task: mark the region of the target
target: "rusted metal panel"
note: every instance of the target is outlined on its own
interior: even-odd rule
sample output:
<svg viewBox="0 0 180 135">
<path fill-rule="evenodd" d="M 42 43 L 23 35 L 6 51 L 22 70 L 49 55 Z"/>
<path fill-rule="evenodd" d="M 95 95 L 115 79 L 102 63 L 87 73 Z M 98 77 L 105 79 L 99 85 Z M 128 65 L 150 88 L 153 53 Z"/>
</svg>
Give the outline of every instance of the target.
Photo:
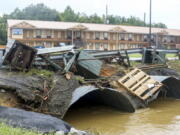
<svg viewBox="0 0 180 135">
<path fill-rule="evenodd" d="M 119 72 L 118 67 L 111 65 L 104 64 L 101 69 L 101 73 L 100 76 L 105 77 L 109 77 L 114 75 L 118 73 Z"/>
<path fill-rule="evenodd" d="M 5 49 L 6 46 L 4 45 L 0 45 L 0 49 Z"/>
<path fill-rule="evenodd" d="M 30 68 L 33 61 L 36 55 L 37 51 L 37 50 L 21 43 L 17 41 L 14 41 L 10 49 L 5 55 L 5 57 L 3 63 L 5 65 L 10 65 L 12 69 L 13 68 L 17 70 L 29 70 L 29 68 Z"/>
<path fill-rule="evenodd" d="M 77 65 L 78 73 L 84 77 L 87 78 L 95 78 L 99 77 L 101 70 L 102 65 L 102 61 L 101 61 L 97 59 L 91 55 L 85 52 L 86 51 L 81 51 L 79 54 L 79 56 L 77 60 Z"/>
</svg>

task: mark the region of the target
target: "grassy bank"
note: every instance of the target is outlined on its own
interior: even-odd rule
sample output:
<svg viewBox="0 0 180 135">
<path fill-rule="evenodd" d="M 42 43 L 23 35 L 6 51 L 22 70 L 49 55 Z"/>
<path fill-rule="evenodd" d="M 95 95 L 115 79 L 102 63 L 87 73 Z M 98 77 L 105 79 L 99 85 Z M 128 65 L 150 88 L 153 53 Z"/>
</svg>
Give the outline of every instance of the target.
<svg viewBox="0 0 180 135">
<path fill-rule="evenodd" d="M 171 61 L 167 62 L 168 66 L 173 69 L 177 71 L 179 74 L 180 72 L 180 60 L 175 60 L 177 61 Z"/>
<path fill-rule="evenodd" d="M 132 58 L 142 58 L 142 54 L 138 53 L 134 54 L 129 54 L 129 57 Z M 166 58 L 176 58 L 177 57 L 178 58 L 177 54 L 166 54 Z"/>
<path fill-rule="evenodd" d="M 134 54 L 129 54 L 128 56 L 131 58 L 141 58 L 142 56 L 142 54 L 138 53 Z"/>
<path fill-rule="evenodd" d="M 14 128 L 3 123 L 0 123 L 0 135 L 43 135 L 43 134 L 28 130 L 18 128 Z"/>
</svg>

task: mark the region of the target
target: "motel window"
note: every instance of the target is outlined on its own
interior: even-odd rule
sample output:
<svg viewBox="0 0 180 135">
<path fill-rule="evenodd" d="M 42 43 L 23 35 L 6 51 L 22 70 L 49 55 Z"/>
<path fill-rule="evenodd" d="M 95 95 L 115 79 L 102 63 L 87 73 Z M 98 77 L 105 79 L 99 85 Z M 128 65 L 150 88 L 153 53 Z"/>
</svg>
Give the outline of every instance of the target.
<svg viewBox="0 0 180 135">
<path fill-rule="evenodd" d="M 135 48 L 139 48 L 139 45 L 137 43 Z"/>
<path fill-rule="evenodd" d="M 51 38 L 52 35 L 50 34 L 52 34 L 51 31 L 52 30 L 48 30 L 46 31 L 47 37 L 47 38 Z"/>
<path fill-rule="evenodd" d="M 133 37 L 132 34 L 129 34 L 128 36 L 128 40 L 132 40 Z"/>
<path fill-rule="evenodd" d="M 76 33 L 76 38 L 79 39 L 81 38 L 81 33 L 82 32 L 78 31 Z"/>
<path fill-rule="evenodd" d="M 42 30 L 41 32 L 43 33 L 41 34 L 42 38 L 46 38 L 46 30 Z"/>
<path fill-rule="evenodd" d="M 90 33 L 88 31 L 86 34 L 86 39 L 90 39 Z"/>
<path fill-rule="evenodd" d="M 37 38 L 41 38 L 42 32 L 41 30 L 36 30 L 36 36 Z"/>
<path fill-rule="evenodd" d="M 100 39 L 100 32 L 95 32 L 95 39 L 98 40 Z"/>
<path fill-rule="evenodd" d="M 139 43 L 138 48 L 143 48 L 143 45 L 140 45 Z"/>
<path fill-rule="evenodd" d="M 104 39 L 107 40 L 108 40 L 108 33 L 106 31 L 104 34 Z"/>
<path fill-rule="evenodd" d="M 15 35 L 23 35 L 23 29 L 12 29 L 12 34 Z"/>
<path fill-rule="evenodd" d="M 58 31 L 58 38 L 61 38 L 61 31 Z"/>
<path fill-rule="evenodd" d="M 121 50 L 124 49 L 124 44 L 119 44 L 119 48 L 117 49 Z"/>
<path fill-rule="evenodd" d="M 30 31 L 27 31 L 27 38 L 30 38 Z"/>
<path fill-rule="evenodd" d="M 45 45 L 41 42 L 36 42 L 36 46 L 41 47 Z"/>
<path fill-rule="evenodd" d="M 179 44 L 180 42 L 180 37 L 177 37 L 176 39 Z"/>
<path fill-rule="evenodd" d="M 172 36 L 170 38 L 170 42 L 173 43 L 175 42 L 176 38 Z"/>
<path fill-rule="evenodd" d="M 120 36 L 120 40 L 125 40 L 125 34 L 121 33 Z"/>
<path fill-rule="evenodd" d="M 72 39 L 72 32 L 71 31 L 67 31 L 67 39 Z"/>
<path fill-rule="evenodd" d="M 163 38 L 163 42 L 165 42 L 166 44 L 167 40 L 167 36 L 164 36 Z"/>
<path fill-rule="evenodd" d="M 108 50 L 108 44 L 104 44 L 104 50 Z"/>
<path fill-rule="evenodd" d="M 50 42 L 46 42 L 46 48 L 51 48 L 52 47 L 52 43 Z"/>
<path fill-rule="evenodd" d="M 93 44 L 92 43 L 88 43 L 89 49 L 93 50 Z"/>
<path fill-rule="evenodd" d="M 144 35 L 144 41 L 147 41 L 148 40 L 148 36 L 146 35 Z"/>
<path fill-rule="evenodd" d="M 116 34 L 114 33 L 111 35 L 113 36 L 113 40 L 116 40 Z"/>
<path fill-rule="evenodd" d="M 130 47 L 135 48 L 137 48 L 137 46 L 138 45 L 134 44 Z"/>
<path fill-rule="evenodd" d="M 100 50 L 100 44 L 98 43 L 95 44 L 95 49 L 98 50 Z"/>
<path fill-rule="evenodd" d="M 30 46 L 30 43 L 29 42 L 25 42 L 25 45 Z"/>
<path fill-rule="evenodd" d="M 155 40 L 155 36 L 153 35 L 151 35 L 151 41 L 154 41 Z"/>
</svg>

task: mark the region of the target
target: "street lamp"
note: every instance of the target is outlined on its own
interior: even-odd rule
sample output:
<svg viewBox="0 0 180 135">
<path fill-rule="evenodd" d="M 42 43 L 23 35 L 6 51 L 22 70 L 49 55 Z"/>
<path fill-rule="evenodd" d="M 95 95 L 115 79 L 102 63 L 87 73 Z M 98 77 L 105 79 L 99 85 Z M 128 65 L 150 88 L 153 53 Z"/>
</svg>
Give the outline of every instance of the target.
<svg viewBox="0 0 180 135">
<path fill-rule="evenodd" d="M 150 0 L 150 18 L 149 31 L 149 46 L 151 46 L 151 42 L 152 28 L 152 0 Z"/>
</svg>

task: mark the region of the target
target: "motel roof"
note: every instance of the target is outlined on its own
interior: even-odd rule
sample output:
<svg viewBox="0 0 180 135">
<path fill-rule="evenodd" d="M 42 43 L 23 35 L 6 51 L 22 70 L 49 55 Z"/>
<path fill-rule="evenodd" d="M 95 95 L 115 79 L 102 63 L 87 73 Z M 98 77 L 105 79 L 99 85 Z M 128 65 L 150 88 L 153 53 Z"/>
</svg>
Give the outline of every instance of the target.
<svg viewBox="0 0 180 135">
<path fill-rule="evenodd" d="M 87 23 L 69 22 L 65 22 L 49 21 L 45 21 L 27 20 L 14 20 L 10 19 L 9 21 L 8 19 L 8 28 L 15 28 L 34 29 L 45 29 L 64 30 L 79 30 L 93 31 L 108 32 L 120 32 L 133 33 L 142 34 L 140 33 L 147 34 L 149 33 L 149 28 L 147 27 L 129 26 L 121 25 L 100 24 Z M 167 35 L 169 35 L 180 36 L 180 29 L 174 29 L 156 28 L 152 28 L 152 33 L 161 33 Z"/>
</svg>

